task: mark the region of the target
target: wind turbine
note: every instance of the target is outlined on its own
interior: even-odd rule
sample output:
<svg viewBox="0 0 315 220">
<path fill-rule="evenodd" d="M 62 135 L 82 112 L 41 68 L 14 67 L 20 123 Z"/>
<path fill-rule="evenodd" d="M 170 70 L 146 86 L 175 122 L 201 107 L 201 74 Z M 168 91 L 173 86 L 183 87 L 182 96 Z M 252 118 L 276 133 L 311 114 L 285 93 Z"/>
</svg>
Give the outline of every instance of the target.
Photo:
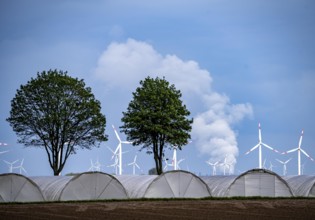
<svg viewBox="0 0 315 220">
<path fill-rule="evenodd" d="M 87 170 L 90 171 L 94 171 L 94 164 L 92 160 L 93 159 L 90 159 L 91 165 L 89 169 Z"/>
<path fill-rule="evenodd" d="M 269 170 L 272 171 L 273 171 L 273 168 L 277 166 L 274 166 L 271 161 L 270 162 Z"/>
<path fill-rule="evenodd" d="M 283 175 L 284 177 L 287 173 L 287 169 L 286 164 L 293 158 L 291 158 L 286 161 L 285 162 L 278 159 L 275 159 L 282 164 L 283 164 Z"/>
<path fill-rule="evenodd" d="M 136 163 L 137 155 L 135 155 L 134 159 L 135 160 L 127 165 L 129 166 L 133 166 L 133 175 L 135 175 L 135 167 L 137 167 L 140 171 L 140 168 L 138 164 Z"/>
<path fill-rule="evenodd" d="M 14 162 L 9 162 L 5 160 L 4 161 L 7 165 L 8 163 L 9 169 L 9 173 L 12 173 L 13 169 L 13 165 L 19 160 L 12 161 Z"/>
<path fill-rule="evenodd" d="M 23 165 L 24 161 L 24 157 L 21 161 L 20 165 L 15 167 L 12 167 L 12 171 L 14 169 L 19 169 L 19 173 L 22 174 L 23 171 L 26 175 L 27 173 L 28 172 L 24 169 Z"/>
<path fill-rule="evenodd" d="M 244 154 L 246 155 L 248 154 L 257 148 L 259 149 L 259 168 L 261 169 L 263 168 L 262 163 L 262 146 L 263 146 L 277 153 L 279 153 L 279 151 L 277 151 L 277 150 L 262 142 L 261 129 L 260 123 L 258 124 L 259 132 L 259 141 L 257 145 L 256 145 L 251 149 Z"/>
<path fill-rule="evenodd" d="M 118 158 L 119 166 L 118 164 L 119 168 L 119 175 L 122 175 L 122 144 L 131 144 L 132 142 L 125 141 L 121 141 L 121 140 L 113 124 L 112 126 L 113 128 L 117 138 L 119 142 L 119 143 L 116 150 L 115 149 L 115 153 L 118 149 Z"/>
<path fill-rule="evenodd" d="M 97 171 L 101 171 L 101 165 L 102 167 L 101 162 L 100 164 L 98 157 L 95 163 L 94 163 L 96 170 Z"/>
<path fill-rule="evenodd" d="M 98 158 L 94 164 L 91 158 L 90 160 L 91 162 L 91 165 L 88 171 L 101 171 L 101 165 L 98 160 Z"/>
<path fill-rule="evenodd" d="M 117 168 L 119 167 L 118 161 L 119 163 L 119 159 L 118 156 L 119 155 L 115 156 L 115 162 L 112 164 L 106 167 L 114 167 L 115 171 L 116 176 L 118 172 Z"/>
<path fill-rule="evenodd" d="M 231 163 L 227 163 L 227 156 L 225 156 L 224 162 L 220 164 L 220 165 L 224 167 L 224 176 L 226 172 L 226 167 L 228 167 L 229 169 L 229 174 L 232 174 L 230 172 L 230 167 L 232 164 Z"/>
<path fill-rule="evenodd" d="M 211 161 L 206 161 L 206 163 L 210 166 L 212 166 L 212 174 L 213 176 L 216 175 L 216 166 L 218 165 L 219 161 L 218 161 L 214 163 L 209 162 Z"/>
<path fill-rule="evenodd" d="M 301 148 L 302 142 L 304 131 L 305 130 L 302 130 L 301 135 L 299 141 L 298 147 L 291 150 L 287 151 L 281 154 L 293 153 L 292 152 L 298 151 L 298 175 L 301 175 L 301 152 L 307 157 L 311 160 L 313 161 L 315 160 L 311 157 Z"/>
</svg>

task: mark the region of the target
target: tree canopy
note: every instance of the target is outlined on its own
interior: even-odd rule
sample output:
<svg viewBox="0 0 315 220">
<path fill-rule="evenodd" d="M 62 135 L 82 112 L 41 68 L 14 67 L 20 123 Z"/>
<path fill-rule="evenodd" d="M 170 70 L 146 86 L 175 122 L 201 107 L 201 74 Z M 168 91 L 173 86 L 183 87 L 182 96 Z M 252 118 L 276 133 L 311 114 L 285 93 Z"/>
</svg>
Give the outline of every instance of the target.
<svg viewBox="0 0 315 220">
<path fill-rule="evenodd" d="M 49 162 L 54 174 L 59 175 L 63 168 L 68 158 L 71 154 L 75 154 L 78 149 L 91 149 L 92 146 L 98 147 L 100 142 L 108 140 L 105 134 L 106 118 L 101 112 L 100 102 L 96 100 L 89 87 L 85 87 L 84 81 L 68 76 L 66 72 L 55 70 L 50 70 L 37 73 L 37 78 L 33 78 L 25 85 L 21 85 L 11 103 L 10 117 L 6 119 L 18 136 L 18 142 L 27 146 L 42 147 L 46 150 Z"/>
<path fill-rule="evenodd" d="M 193 120 L 186 117 L 190 115 L 190 113 L 180 99 L 182 95 L 180 91 L 176 89 L 174 85 L 170 85 L 169 82 L 164 79 L 147 77 L 144 81 L 140 81 L 140 85 L 133 94 L 133 100 L 130 102 L 126 112 L 123 112 L 122 121 L 124 125 L 120 127 L 127 137 L 127 140 L 133 142 L 134 147 L 135 146 L 143 145 L 141 149 L 146 149 L 147 153 L 152 154 L 153 152 L 157 173 L 159 174 L 163 173 L 162 164 L 165 146 L 171 148 L 175 146 L 180 149 L 182 146 L 187 144 L 190 137 L 191 125 Z"/>
</svg>

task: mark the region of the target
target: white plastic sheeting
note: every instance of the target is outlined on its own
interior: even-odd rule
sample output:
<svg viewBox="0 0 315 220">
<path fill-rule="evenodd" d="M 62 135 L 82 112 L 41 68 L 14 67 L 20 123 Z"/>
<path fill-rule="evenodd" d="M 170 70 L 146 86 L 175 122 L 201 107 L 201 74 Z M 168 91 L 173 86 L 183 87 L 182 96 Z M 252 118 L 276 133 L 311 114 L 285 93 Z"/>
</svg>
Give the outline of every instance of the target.
<svg viewBox="0 0 315 220">
<path fill-rule="evenodd" d="M 208 186 L 211 191 L 212 196 L 215 197 L 227 197 L 227 190 L 236 179 L 239 176 L 232 175 L 224 176 L 218 175 L 216 176 L 202 176 L 201 178 Z"/>
<path fill-rule="evenodd" d="M 99 172 L 87 172 L 85 173 L 79 174 L 71 177 L 67 176 L 41 177 L 31 177 L 34 181 L 39 186 L 43 193 L 47 201 L 56 201 L 79 200 L 94 200 L 117 199 L 124 199 L 128 198 L 126 190 L 116 178 L 108 174 L 103 173 Z"/>
<path fill-rule="evenodd" d="M 31 202 L 44 201 L 44 198 L 40 189 L 39 188 L 33 181 L 26 177 L 22 175 L 13 173 L 8 173 L 6 174 L 1 174 L 0 177 L 0 202 Z"/>
<path fill-rule="evenodd" d="M 158 176 L 154 175 L 150 176 L 117 176 L 117 178 L 123 185 L 126 189 L 128 193 L 130 198 L 190 198 L 197 198 L 210 197 L 211 193 L 207 185 L 203 181 L 203 180 L 191 173 L 185 171 L 179 170 L 177 171 L 170 171 L 162 174 Z"/>
<path fill-rule="evenodd" d="M 115 176 L 121 183 L 123 185 L 127 192 L 129 197 L 132 198 L 143 198 L 148 187 L 152 182 L 152 181 L 158 177 L 157 175 L 139 175 L 141 176 L 135 175 L 124 175 L 120 176 Z"/>
<path fill-rule="evenodd" d="M 275 173 L 271 171 L 262 169 L 254 169 L 246 172 L 238 176 L 220 176 L 202 177 L 212 191 L 212 195 L 216 197 L 238 197 L 236 196 L 245 197 L 255 196 L 270 197 L 292 197 L 293 195 L 292 191 L 287 182 Z"/>
<path fill-rule="evenodd" d="M 301 176 L 283 176 L 283 177 L 292 189 L 295 196 L 310 197 L 315 197 L 315 176 L 303 175 L 299 175 Z"/>
</svg>

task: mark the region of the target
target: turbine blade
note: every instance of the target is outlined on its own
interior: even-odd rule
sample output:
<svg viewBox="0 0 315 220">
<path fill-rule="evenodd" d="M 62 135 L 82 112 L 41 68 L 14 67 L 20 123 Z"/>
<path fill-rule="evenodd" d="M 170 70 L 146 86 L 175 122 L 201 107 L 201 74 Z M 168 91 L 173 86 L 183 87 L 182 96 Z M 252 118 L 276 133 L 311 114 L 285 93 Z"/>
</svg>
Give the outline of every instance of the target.
<svg viewBox="0 0 315 220">
<path fill-rule="evenodd" d="M 19 161 L 20 160 L 16 160 L 10 164 L 12 164 L 12 165 Z"/>
<path fill-rule="evenodd" d="M 291 158 L 286 161 L 285 162 L 286 165 L 292 158 Z"/>
<path fill-rule="evenodd" d="M 245 153 L 245 155 L 249 154 L 251 152 L 256 149 L 259 145 L 258 143 L 257 145 L 256 145 L 251 149 Z"/>
<path fill-rule="evenodd" d="M 259 130 L 259 141 L 261 144 L 262 139 L 261 134 L 261 127 L 260 122 L 258 126 Z"/>
<path fill-rule="evenodd" d="M 167 164 L 165 165 L 163 170 L 166 171 L 168 165 Z"/>
<path fill-rule="evenodd" d="M 207 164 L 211 166 L 215 165 L 214 164 L 208 161 L 206 161 Z"/>
<path fill-rule="evenodd" d="M 285 154 L 294 152 L 298 150 L 298 148 L 297 148 L 284 152 Z"/>
<path fill-rule="evenodd" d="M 284 162 L 278 159 L 276 159 L 277 161 L 283 164 L 284 164 Z"/>
<path fill-rule="evenodd" d="M 279 151 L 275 149 L 264 143 L 260 143 L 263 145 L 273 151 L 277 153 L 279 153 Z"/>
<path fill-rule="evenodd" d="M 302 153 L 306 156 L 311 160 L 314 161 L 314 159 L 310 156 L 302 149 L 300 149 Z"/>
<path fill-rule="evenodd" d="M 1 152 L 0 153 L 1 154 L 6 153 L 10 151 L 3 151 Z"/>
<path fill-rule="evenodd" d="M 114 156 L 115 154 L 116 156 L 119 149 L 121 146 L 120 142 L 114 152 Z"/>
<path fill-rule="evenodd" d="M 301 135 L 299 141 L 298 149 L 299 148 L 301 148 L 302 141 L 304 132 L 304 130 L 302 130 Z"/>
<path fill-rule="evenodd" d="M 177 166 L 183 161 L 186 159 L 182 159 L 177 162 Z"/>
<path fill-rule="evenodd" d="M 114 152 L 111 148 L 107 146 L 107 147 L 114 155 Z"/>
<path fill-rule="evenodd" d="M 112 126 L 113 128 L 117 138 L 121 144 L 121 140 L 118 134 L 118 133 L 115 128 L 113 124 Z"/>
</svg>

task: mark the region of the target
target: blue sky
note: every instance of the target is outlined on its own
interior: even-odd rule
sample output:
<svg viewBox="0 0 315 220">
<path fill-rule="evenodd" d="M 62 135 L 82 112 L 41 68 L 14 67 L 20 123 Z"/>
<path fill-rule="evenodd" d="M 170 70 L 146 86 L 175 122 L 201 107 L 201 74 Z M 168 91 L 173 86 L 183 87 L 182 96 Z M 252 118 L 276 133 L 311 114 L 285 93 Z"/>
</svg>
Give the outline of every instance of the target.
<svg viewBox="0 0 315 220">
<path fill-rule="evenodd" d="M 83 79 L 102 104 L 102 111 L 107 119 L 106 133 L 110 140 L 92 151 L 82 150 L 69 158 L 63 173 L 88 171 L 91 158 L 94 162 L 97 158 L 103 166 L 102 171 L 112 173 L 114 169 L 106 167 L 114 162 L 110 160 L 112 154 L 106 147 L 116 148 L 118 142 L 110 125 L 121 126 L 121 117 L 131 99 L 131 94 L 146 76 L 163 76 L 182 91 L 184 102 L 189 109 L 194 120 L 191 143 L 178 152 L 178 159 L 185 158 L 180 167 L 197 174 L 210 175 L 211 169 L 204 161 L 223 161 L 225 156 L 234 166 L 234 173 L 238 173 L 258 166 L 258 150 L 246 156 L 243 154 L 258 143 L 258 123 L 261 122 L 263 142 L 283 152 L 297 147 L 301 130 L 305 129 L 302 148 L 315 158 L 314 100 L 315 88 L 315 13 L 315 2 L 310 0 L 243 0 L 227 1 L 223 0 L 171 1 L 120 0 L 90 1 L 43 1 L 1 0 L 0 5 L 0 75 L 1 79 L 0 96 L 1 105 L 0 118 L 0 141 L 10 145 L 1 147 L 1 151 L 9 150 L 8 154 L 0 154 L 0 173 L 8 172 L 8 166 L 2 160 L 12 161 L 24 159 L 24 167 L 30 175 L 52 175 L 45 151 L 41 149 L 27 148 L 17 143 L 17 137 L 5 119 L 9 116 L 10 102 L 18 88 L 39 72 L 50 69 L 57 69 L 68 71 L 69 75 Z M 132 167 L 126 165 L 138 154 L 137 162 L 144 173 L 154 166 L 153 157 L 133 147 L 124 145 L 123 168 L 123 174 L 132 174 Z M 273 171 L 282 174 L 282 166 L 275 159 L 286 160 L 293 157 L 287 166 L 288 174 L 293 175 L 297 174 L 297 154 L 279 155 L 263 148 L 263 160 L 266 159 L 266 167 L 271 162 L 276 166 Z M 304 174 L 315 174 L 315 163 L 302 156 L 302 163 L 305 163 Z M 166 149 L 166 156 L 171 159 L 172 151 Z M 217 168 L 217 173 L 222 173 L 222 169 Z M 125 140 L 124 133 L 119 135 Z"/>
</svg>

